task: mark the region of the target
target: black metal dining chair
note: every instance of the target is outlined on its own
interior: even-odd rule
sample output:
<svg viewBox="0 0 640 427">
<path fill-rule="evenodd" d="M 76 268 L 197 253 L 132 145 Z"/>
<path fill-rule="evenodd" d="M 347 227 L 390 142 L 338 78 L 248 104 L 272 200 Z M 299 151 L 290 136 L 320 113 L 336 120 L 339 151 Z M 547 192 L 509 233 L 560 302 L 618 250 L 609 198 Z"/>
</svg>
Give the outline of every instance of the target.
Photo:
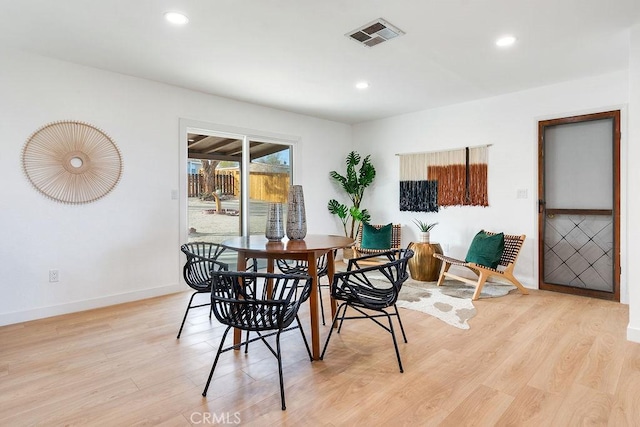
<svg viewBox="0 0 640 427">
<path fill-rule="evenodd" d="M 336 273 L 331 286 L 331 296 L 340 303 L 336 312 L 320 358 L 323 359 L 333 332 L 334 326 L 339 319 L 338 333 L 340 333 L 344 320 L 355 319 L 369 319 L 391 334 L 400 371 L 404 372 L 391 317 L 395 316 L 398 321 L 405 343 L 407 339 L 396 304 L 402 286 L 409 276 L 407 269 L 408 260 L 415 254 L 409 249 L 398 249 L 383 253 L 369 255 L 349 260 L 348 271 Z M 359 263 L 367 263 L 371 257 L 380 257 L 385 256 L 389 261 L 378 265 L 363 267 Z M 354 310 L 360 314 L 353 316 L 346 316 L 348 307 Z M 382 317 L 386 317 L 388 321 L 388 326 L 378 321 Z M 392 308 L 393 312 L 387 312 L 388 308 Z"/>
<path fill-rule="evenodd" d="M 195 291 L 191 297 L 183 318 L 177 337 L 179 340 L 190 309 L 206 306 L 210 306 L 210 298 L 206 298 L 208 302 L 196 305 L 192 305 L 193 300 L 196 295 L 210 292 L 211 270 L 228 270 L 228 264 L 218 261 L 219 256 L 227 249 L 218 244 L 209 242 L 194 242 L 181 245 L 181 251 L 185 254 L 187 259 L 183 268 L 183 276 L 186 283 L 190 287 Z M 258 264 L 256 259 L 251 259 L 247 261 L 246 271 L 257 271 Z M 211 319 L 211 311 L 209 316 Z"/>
<path fill-rule="evenodd" d="M 298 310 L 301 304 L 309 298 L 311 290 L 312 280 L 310 276 L 266 273 L 217 271 L 212 273 L 211 299 L 212 309 L 216 319 L 227 327 L 223 334 L 207 381 L 202 396 L 206 395 L 221 353 L 234 349 L 238 349 L 244 344 L 246 352 L 249 342 L 261 340 L 276 358 L 278 362 L 282 410 L 286 410 L 280 339 L 281 332 L 296 329 L 300 330 L 310 360 L 312 360 L 311 352 L 298 316 Z M 225 338 L 232 327 L 249 332 L 254 332 L 259 336 L 248 340 L 224 348 Z M 275 335 L 275 349 L 265 338 Z M 293 326 L 294 320 L 297 324 Z"/>
<path fill-rule="evenodd" d="M 181 245 L 180 249 L 186 256 L 186 262 L 183 268 L 183 277 L 187 285 L 193 289 L 194 291 L 190 299 L 181 324 L 177 337 L 179 340 L 190 309 L 211 305 L 208 297 L 206 303 L 192 305 L 194 297 L 199 294 L 208 293 L 211 291 L 211 270 L 228 270 L 228 265 L 216 260 L 225 249 L 218 244 L 205 242 L 194 242 Z"/>
</svg>

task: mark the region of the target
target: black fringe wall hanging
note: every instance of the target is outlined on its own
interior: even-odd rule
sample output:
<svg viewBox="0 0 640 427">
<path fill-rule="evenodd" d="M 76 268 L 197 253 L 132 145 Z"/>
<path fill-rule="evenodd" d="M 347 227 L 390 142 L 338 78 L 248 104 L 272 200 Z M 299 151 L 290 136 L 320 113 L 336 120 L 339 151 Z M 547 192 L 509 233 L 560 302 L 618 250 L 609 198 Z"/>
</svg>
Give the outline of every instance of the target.
<svg viewBox="0 0 640 427">
<path fill-rule="evenodd" d="M 438 212 L 438 182 L 427 180 L 427 172 L 426 153 L 411 155 L 400 155 L 400 211 L 431 212 Z"/>
<path fill-rule="evenodd" d="M 482 146 L 441 152 L 406 154 L 400 155 L 400 211 L 429 212 L 437 212 L 440 206 L 459 206 L 463 205 L 480 206 L 488 206 L 487 176 L 488 168 L 488 146 Z"/>
</svg>

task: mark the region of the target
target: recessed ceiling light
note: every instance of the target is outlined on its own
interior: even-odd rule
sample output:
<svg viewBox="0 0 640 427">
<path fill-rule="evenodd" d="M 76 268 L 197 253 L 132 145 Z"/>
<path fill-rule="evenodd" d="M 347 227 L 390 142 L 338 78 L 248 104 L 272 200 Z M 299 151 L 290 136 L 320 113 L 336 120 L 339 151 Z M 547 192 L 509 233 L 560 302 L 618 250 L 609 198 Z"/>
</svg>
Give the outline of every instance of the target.
<svg viewBox="0 0 640 427">
<path fill-rule="evenodd" d="M 367 82 L 363 81 L 356 83 L 356 88 L 361 90 L 366 89 L 370 86 L 369 85 Z"/>
<path fill-rule="evenodd" d="M 166 12 L 164 15 L 166 20 L 172 24 L 181 25 L 188 24 L 189 20 L 187 16 L 181 13 L 177 12 Z"/>
<path fill-rule="evenodd" d="M 496 41 L 496 45 L 500 47 L 507 47 L 513 45 L 517 39 L 513 36 L 509 35 L 506 36 L 501 37 Z"/>
</svg>

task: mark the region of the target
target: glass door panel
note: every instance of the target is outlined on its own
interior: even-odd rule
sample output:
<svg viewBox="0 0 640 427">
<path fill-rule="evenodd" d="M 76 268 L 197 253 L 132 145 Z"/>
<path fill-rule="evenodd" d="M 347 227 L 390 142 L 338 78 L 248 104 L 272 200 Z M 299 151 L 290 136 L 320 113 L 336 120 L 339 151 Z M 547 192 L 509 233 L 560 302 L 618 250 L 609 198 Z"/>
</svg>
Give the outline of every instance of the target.
<svg viewBox="0 0 640 427">
<path fill-rule="evenodd" d="M 188 178 L 188 242 L 206 242 L 219 243 L 228 238 L 240 235 L 240 219 L 241 215 L 240 198 L 240 162 L 234 158 L 234 152 L 237 159 L 241 159 L 242 140 L 221 135 L 205 135 L 188 133 L 188 164 L 187 168 Z M 236 262 L 236 254 L 227 250 L 220 257 L 221 261 L 234 266 Z"/>
<path fill-rule="evenodd" d="M 264 143 L 261 151 L 252 156 L 249 174 L 249 193 L 250 206 L 249 233 L 253 235 L 264 235 L 266 226 L 266 215 L 268 203 L 282 203 L 285 214 L 289 187 L 291 182 L 290 146 L 280 144 Z"/>
</svg>

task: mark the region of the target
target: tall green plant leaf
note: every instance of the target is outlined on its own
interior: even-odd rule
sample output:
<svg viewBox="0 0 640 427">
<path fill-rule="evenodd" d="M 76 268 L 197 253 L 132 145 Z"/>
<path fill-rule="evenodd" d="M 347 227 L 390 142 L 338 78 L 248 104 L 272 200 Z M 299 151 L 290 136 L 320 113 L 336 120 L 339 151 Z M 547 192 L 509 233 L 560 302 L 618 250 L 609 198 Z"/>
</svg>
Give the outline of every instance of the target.
<svg viewBox="0 0 640 427">
<path fill-rule="evenodd" d="M 330 178 L 339 185 L 344 191 L 351 202 L 351 209 L 334 199 L 329 201 L 328 206 L 329 212 L 338 216 L 343 224 L 345 234 L 354 239 L 354 234 L 360 222 L 367 222 L 371 219 L 369 214 L 365 209 L 361 210 L 360 207 L 365 188 L 372 184 L 376 173 L 370 159 L 370 154 L 363 159 L 356 151 L 351 151 L 346 157 L 346 174 L 342 175 L 336 171 L 330 171 Z M 348 233 L 347 228 L 350 220 L 350 233 Z"/>
<path fill-rule="evenodd" d="M 352 151 L 347 155 L 346 160 L 346 164 L 348 168 L 350 165 L 354 166 L 360 163 L 361 157 L 356 151 Z"/>
</svg>

